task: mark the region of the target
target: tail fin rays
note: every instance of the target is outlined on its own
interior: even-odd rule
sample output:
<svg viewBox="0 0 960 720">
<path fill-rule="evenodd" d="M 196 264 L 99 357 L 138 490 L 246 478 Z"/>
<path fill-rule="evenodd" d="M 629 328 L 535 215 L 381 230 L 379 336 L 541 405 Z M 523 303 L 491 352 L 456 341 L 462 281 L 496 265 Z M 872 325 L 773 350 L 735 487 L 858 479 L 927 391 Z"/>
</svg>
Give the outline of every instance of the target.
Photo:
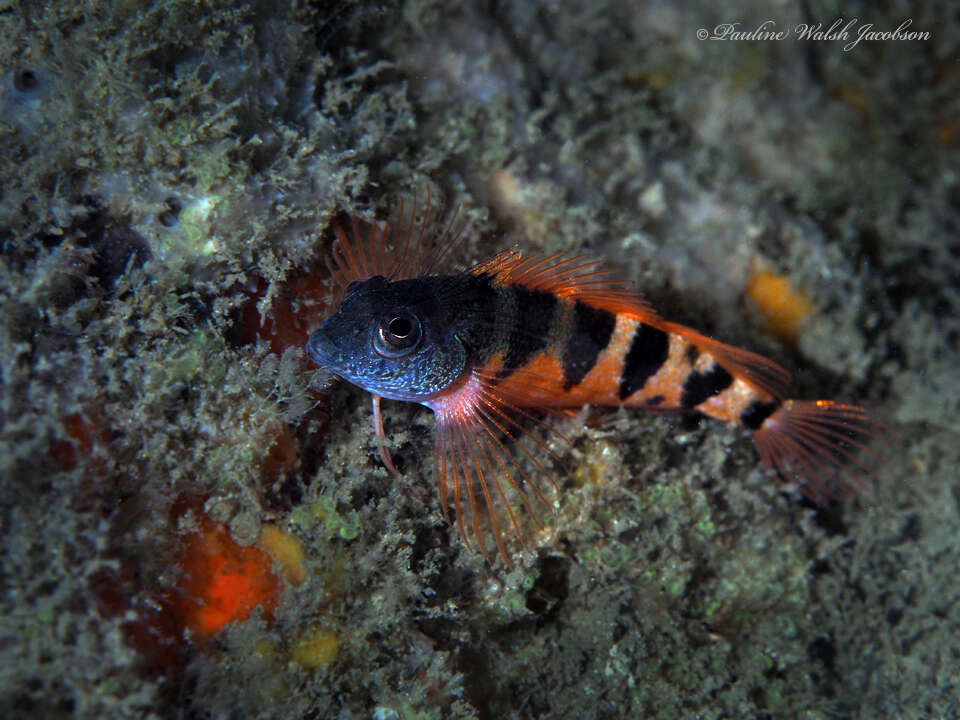
<svg viewBox="0 0 960 720">
<path fill-rule="evenodd" d="M 823 400 L 813 401 L 786 400 L 752 436 L 761 461 L 776 473 L 784 483 L 797 483 L 799 491 L 821 505 L 830 499 L 843 500 L 867 488 L 874 475 L 877 459 L 870 446 L 877 437 L 888 432 L 888 428 L 862 408 Z"/>
</svg>

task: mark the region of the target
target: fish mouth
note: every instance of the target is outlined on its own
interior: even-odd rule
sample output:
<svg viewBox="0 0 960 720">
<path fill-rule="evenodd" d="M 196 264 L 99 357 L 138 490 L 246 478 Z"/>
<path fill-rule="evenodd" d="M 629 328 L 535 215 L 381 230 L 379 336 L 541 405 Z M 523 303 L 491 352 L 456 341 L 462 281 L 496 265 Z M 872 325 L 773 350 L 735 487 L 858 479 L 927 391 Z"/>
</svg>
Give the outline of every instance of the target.
<svg viewBox="0 0 960 720">
<path fill-rule="evenodd" d="M 322 327 L 310 335 L 306 344 L 306 350 L 308 354 L 314 362 L 322 366 L 329 368 L 334 364 L 333 359 L 337 354 L 337 348 L 324 331 Z"/>
</svg>

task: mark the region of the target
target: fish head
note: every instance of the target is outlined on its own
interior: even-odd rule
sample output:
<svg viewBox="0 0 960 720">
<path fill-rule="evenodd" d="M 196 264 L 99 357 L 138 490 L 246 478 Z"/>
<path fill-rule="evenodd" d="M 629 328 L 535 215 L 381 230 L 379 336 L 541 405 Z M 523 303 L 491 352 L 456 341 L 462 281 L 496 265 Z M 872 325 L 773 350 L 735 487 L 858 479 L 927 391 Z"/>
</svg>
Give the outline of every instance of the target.
<svg viewBox="0 0 960 720">
<path fill-rule="evenodd" d="M 458 337 L 448 308 L 430 283 L 423 279 L 409 279 L 391 282 L 379 276 L 351 283 L 340 305 L 309 338 L 306 349 L 315 362 L 351 383 L 379 396 L 391 399 L 420 402 L 445 390 L 464 375 L 467 364 L 467 350 Z"/>
</svg>

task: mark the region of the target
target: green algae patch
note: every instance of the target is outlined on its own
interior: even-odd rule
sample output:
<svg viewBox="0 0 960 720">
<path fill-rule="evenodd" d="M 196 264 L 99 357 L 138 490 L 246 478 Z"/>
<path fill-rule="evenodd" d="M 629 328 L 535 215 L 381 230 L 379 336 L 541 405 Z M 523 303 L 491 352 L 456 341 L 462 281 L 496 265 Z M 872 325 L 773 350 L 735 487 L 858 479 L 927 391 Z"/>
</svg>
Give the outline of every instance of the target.
<svg viewBox="0 0 960 720">
<path fill-rule="evenodd" d="M 330 537 L 336 536 L 348 541 L 357 539 L 362 531 L 362 525 L 358 513 L 352 509 L 345 512 L 338 511 L 338 503 L 333 497 L 324 496 L 307 505 L 300 505 L 293 510 L 291 516 L 292 521 L 305 530 L 310 530 L 316 527 L 322 527 Z"/>
</svg>

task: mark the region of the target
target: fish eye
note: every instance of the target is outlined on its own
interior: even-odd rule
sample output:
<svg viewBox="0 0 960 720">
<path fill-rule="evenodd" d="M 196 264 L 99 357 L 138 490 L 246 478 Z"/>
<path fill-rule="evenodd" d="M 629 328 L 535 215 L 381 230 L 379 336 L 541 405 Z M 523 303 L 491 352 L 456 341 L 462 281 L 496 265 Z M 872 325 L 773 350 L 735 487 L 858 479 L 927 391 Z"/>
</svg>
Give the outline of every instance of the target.
<svg viewBox="0 0 960 720">
<path fill-rule="evenodd" d="M 375 352 L 385 358 L 399 358 L 411 353 L 419 343 L 422 333 L 420 321 L 415 315 L 405 311 L 401 311 L 392 314 L 389 318 L 378 327 L 374 335 L 373 344 Z"/>
</svg>

